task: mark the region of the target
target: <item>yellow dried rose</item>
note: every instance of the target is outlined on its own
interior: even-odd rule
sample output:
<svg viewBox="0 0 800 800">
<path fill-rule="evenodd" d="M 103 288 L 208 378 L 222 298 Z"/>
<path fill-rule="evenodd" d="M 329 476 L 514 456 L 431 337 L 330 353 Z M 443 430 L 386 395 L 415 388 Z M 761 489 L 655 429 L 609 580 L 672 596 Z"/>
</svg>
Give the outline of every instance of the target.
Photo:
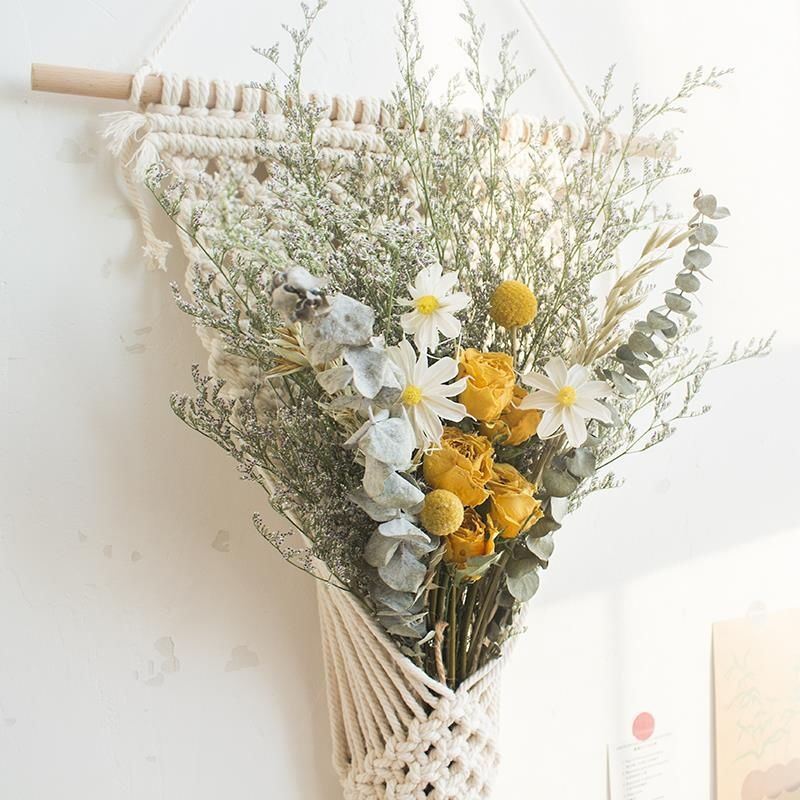
<svg viewBox="0 0 800 800">
<path fill-rule="evenodd" d="M 513 538 L 533 526 L 543 515 L 540 501 L 534 497 L 536 486 L 528 481 L 511 465 L 502 463 L 494 464 L 493 476 L 487 485 L 491 493 L 490 508 L 488 514 L 502 538 Z"/>
<path fill-rule="evenodd" d="M 433 489 L 444 489 L 454 494 L 465 506 L 476 506 L 485 501 L 489 495 L 486 484 L 492 474 L 493 462 L 493 452 L 490 442 L 484 436 L 464 433 L 456 428 L 448 426 L 444 430 L 440 442 L 440 448 L 426 454 L 423 463 L 423 474 L 426 481 Z"/>
<path fill-rule="evenodd" d="M 499 419 L 491 422 L 483 422 L 481 426 L 481 433 L 494 441 L 501 437 L 505 437 L 502 444 L 512 445 L 518 445 L 528 440 L 535 434 L 542 417 L 542 412 L 536 409 L 520 409 L 517 404 L 528 395 L 522 387 L 514 386 L 512 400 L 500 415 Z"/>
<path fill-rule="evenodd" d="M 467 378 L 467 386 L 459 396 L 459 400 L 466 408 L 468 413 L 479 421 L 495 421 L 512 399 L 516 379 L 511 356 L 505 353 L 483 352 L 471 348 L 463 351 L 459 361 L 459 378 Z"/>
<path fill-rule="evenodd" d="M 495 544 L 496 530 L 491 521 L 484 521 L 478 513 L 472 508 L 467 508 L 464 515 L 464 519 L 460 528 L 446 538 L 446 544 L 444 558 L 446 562 L 454 564 L 458 569 L 464 569 L 468 559 L 479 556 L 490 555 L 495 552 Z"/>
</svg>

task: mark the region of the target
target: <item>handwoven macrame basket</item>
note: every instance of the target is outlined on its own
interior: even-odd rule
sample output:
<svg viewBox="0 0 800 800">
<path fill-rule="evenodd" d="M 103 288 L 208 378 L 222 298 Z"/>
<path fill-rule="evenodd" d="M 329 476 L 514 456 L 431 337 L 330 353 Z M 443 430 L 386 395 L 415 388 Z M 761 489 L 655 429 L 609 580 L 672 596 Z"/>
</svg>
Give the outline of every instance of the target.
<svg viewBox="0 0 800 800">
<path fill-rule="evenodd" d="M 491 796 L 491 787 L 499 759 L 496 741 L 502 659 L 492 662 L 462 683 L 456 692 L 432 678 L 406 658 L 362 606 L 347 592 L 321 585 L 318 592 L 332 736 L 334 748 L 333 761 L 343 787 L 345 800 L 482 800 Z"/>
<path fill-rule="evenodd" d="M 321 586 L 319 596 L 335 762 L 346 800 L 478 800 L 488 798 L 498 762 L 497 743 L 499 685 L 504 659 L 498 659 L 469 678 L 455 692 L 426 674 L 405 657 L 363 607 L 346 591 Z M 107 131 L 112 151 L 119 157 L 128 189 L 141 221 L 149 267 L 164 268 L 169 245 L 156 236 L 141 187 L 147 168 L 160 160 L 187 185 L 178 218 L 186 226 L 195 204 L 207 199 L 207 175 L 233 175 L 246 201 L 256 203 L 269 199 L 258 168 L 271 159 L 270 142 L 259 144 L 252 116 L 259 108 L 267 115 L 276 147 L 286 132 L 277 104 L 254 89 L 244 88 L 242 110 L 234 111 L 234 85 L 214 80 L 216 103 L 210 108 L 209 81 L 166 74 L 160 104 L 140 106 L 141 76 L 134 83 L 132 100 L 140 110 L 112 115 Z M 386 152 L 381 128 L 391 123 L 380 101 L 373 98 L 354 99 L 345 95 L 316 99 L 329 112 L 318 132 L 324 159 L 339 157 L 360 148 L 369 153 Z M 259 370 L 249 361 L 227 352 L 217 332 L 198 327 L 199 336 L 209 353 L 208 370 L 212 376 L 223 379 L 228 396 L 246 395 L 259 380 Z M 504 134 L 510 141 L 531 142 L 541 135 L 537 120 L 518 116 L 505 124 Z M 210 273 L 215 269 L 188 235 L 177 231 L 189 267 L 195 265 Z M 190 107 L 180 106 L 183 85 L 189 84 Z M 187 270 L 186 289 L 192 294 L 191 269 Z M 581 137 L 574 130 L 570 137 L 578 147 Z"/>
</svg>

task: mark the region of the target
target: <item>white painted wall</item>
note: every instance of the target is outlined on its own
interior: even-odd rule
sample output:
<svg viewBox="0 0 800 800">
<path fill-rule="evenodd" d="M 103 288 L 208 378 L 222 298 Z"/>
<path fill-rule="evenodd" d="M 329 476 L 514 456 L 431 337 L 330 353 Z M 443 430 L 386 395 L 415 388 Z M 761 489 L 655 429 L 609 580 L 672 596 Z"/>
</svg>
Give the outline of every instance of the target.
<svg viewBox="0 0 800 800">
<path fill-rule="evenodd" d="M 141 270 L 137 229 L 97 132 L 112 103 L 29 94 L 26 73 L 32 60 L 130 71 L 156 39 L 178 4 L 157 2 L 4 0 L 0 28 L 3 175 L 0 202 L 3 493 L 0 538 L 0 797 L 18 800 L 46 798 L 207 800 L 224 797 L 332 800 L 340 795 L 331 769 L 318 628 L 312 584 L 280 562 L 250 527 L 250 513 L 264 506 L 257 489 L 239 481 L 229 460 L 173 417 L 166 401 L 171 390 L 188 388 L 188 364 L 204 357 L 186 319 L 174 309 L 166 286 L 182 267 L 175 255 L 169 277 Z M 700 184 L 734 208 L 706 301 L 710 331 L 722 343 L 779 328 L 776 352 L 770 359 L 715 375 L 707 386 L 714 413 L 687 426 L 680 437 L 627 466 L 628 488 L 590 501 L 559 536 L 557 554 L 530 617 L 531 627 L 508 670 L 500 799 L 605 796 L 605 746 L 645 707 L 677 735 L 681 798 L 709 796 L 710 624 L 755 608 L 799 605 L 800 516 L 797 510 L 797 421 L 800 272 L 795 248 L 800 24 L 797 0 L 648 3 L 566 1 L 536 4 L 544 24 L 580 83 L 598 80 L 609 62 L 618 62 L 621 86 L 639 80 L 647 93 L 659 98 L 697 63 L 737 66 L 726 89 L 694 102 L 682 150 L 698 172 L 672 191 L 676 205 Z M 276 39 L 281 21 L 296 19 L 294 0 L 258 4 L 202 0 L 162 56 L 164 67 L 232 78 L 260 78 L 264 65 L 247 47 Z M 308 82 L 325 90 L 382 95 L 392 83 L 392 1 L 334 0 L 320 24 Z M 541 69 L 519 106 L 529 111 L 572 114 L 576 105 L 514 1 L 476 0 L 493 33 L 519 25 L 524 58 Z M 423 31 L 434 59 L 450 68 L 456 3 L 423 3 Z"/>
</svg>

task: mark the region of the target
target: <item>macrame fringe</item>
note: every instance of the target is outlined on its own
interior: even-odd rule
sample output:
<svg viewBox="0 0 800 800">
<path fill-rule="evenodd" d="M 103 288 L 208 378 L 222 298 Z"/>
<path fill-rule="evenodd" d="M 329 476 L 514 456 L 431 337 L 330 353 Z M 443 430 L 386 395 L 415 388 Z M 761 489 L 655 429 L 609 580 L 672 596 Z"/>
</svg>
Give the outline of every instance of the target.
<svg viewBox="0 0 800 800">
<path fill-rule="evenodd" d="M 114 156 L 120 160 L 127 193 L 132 204 L 137 213 L 145 243 L 142 248 L 145 263 L 148 270 L 166 270 L 167 258 L 171 245 L 157 237 L 153 229 L 146 201 L 144 183 L 149 168 L 160 161 L 160 154 L 158 149 L 148 136 L 148 116 L 139 112 L 125 111 L 101 115 L 109 121 L 102 133 L 103 138 L 107 140 L 109 149 Z"/>
</svg>

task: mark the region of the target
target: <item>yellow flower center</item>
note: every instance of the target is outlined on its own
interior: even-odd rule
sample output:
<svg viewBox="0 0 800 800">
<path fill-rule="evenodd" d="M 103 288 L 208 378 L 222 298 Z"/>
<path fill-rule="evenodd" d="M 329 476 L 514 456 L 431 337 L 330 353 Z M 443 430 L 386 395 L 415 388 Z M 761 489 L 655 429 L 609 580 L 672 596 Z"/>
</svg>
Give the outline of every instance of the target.
<svg viewBox="0 0 800 800">
<path fill-rule="evenodd" d="M 416 301 L 416 308 L 418 312 L 424 315 L 430 315 L 439 308 L 440 304 L 438 299 L 432 295 L 428 295 L 420 297 Z"/>
<path fill-rule="evenodd" d="M 408 384 L 403 391 L 401 397 L 401 402 L 407 405 L 413 406 L 418 404 L 421 402 L 423 395 L 422 391 L 418 385 Z"/>
<path fill-rule="evenodd" d="M 577 398 L 577 394 L 575 389 L 572 386 L 566 385 L 559 390 L 556 397 L 560 405 L 568 407 L 572 406 L 575 402 Z"/>
</svg>

